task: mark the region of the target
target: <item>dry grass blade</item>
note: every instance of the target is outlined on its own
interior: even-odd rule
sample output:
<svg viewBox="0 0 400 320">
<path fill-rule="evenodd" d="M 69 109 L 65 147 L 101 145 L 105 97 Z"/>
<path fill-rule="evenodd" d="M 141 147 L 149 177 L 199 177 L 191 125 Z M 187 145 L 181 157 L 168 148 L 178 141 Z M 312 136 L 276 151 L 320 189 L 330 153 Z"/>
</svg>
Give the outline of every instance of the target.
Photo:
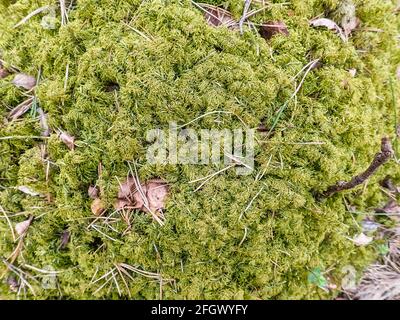
<svg viewBox="0 0 400 320">
<path fill-rule="evenodd" d="M 61 23 L 63 26 L 67 24 L 68 20 L 68 15 L 66 6 L 65 1 L 66 0 L 59 0 L 60 4 L 61 18 Z"/>
<path fill-rule="evenodd" d="M 213 5 L 202 3 L 197 3 L 192 1 L 192 5 L 193 4 L 201 10 L 203 11 L 205 19 L 210 26 L 212 26 L 216 27 L 221 26 L 233 27 L 237 25 L 237 23 L 230 12 L 222 8 Z"/>
<path fill-rule="evenodd" d="M 31 97 L 15 107 L 15 108 L 12 109 L 7 116 L 7 118 L 11 120 L 15 120 L 22 116 L 24 114 L 31 108 L 34 99 L 35 98 Z"/>
<path fill-rule="evenodd" d="M 6 212 L 2 206 L 0 206 L 0 209 L 4 216 L 9 226 L 14 243 L 16 241 L 16 237 L 14 231 L 14 227 L 13 229 L 12 224 Z"/>
<path fill-rule="evenodd" d="M 14 28 L 18 28 L 20 26 L 24 24 L 30 19 L 34 16 L 42 12 L 50 9 L 50 6 L 44 6 L 35 10 L 26 16 L 14 26 Z"/>
</svg>

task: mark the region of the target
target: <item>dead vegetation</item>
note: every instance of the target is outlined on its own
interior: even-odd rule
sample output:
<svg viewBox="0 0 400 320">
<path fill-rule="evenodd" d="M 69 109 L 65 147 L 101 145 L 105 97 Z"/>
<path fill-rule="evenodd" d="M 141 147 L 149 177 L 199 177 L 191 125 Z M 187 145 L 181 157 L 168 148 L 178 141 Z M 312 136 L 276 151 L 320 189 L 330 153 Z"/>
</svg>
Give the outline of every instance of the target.
<svg viewBox="0 0 400 320">
<path fill-rule="evenodd" d="M 393 157 L 394 153 L 390 139 L 386 137 L 382 138 L 381 145 L 381 151 L 376 154 L 369 167 L 365 171 L 358 175 L 352 178 L 349 182 L 345 182 L 341 181 L 334 185 L 327 188 L 327 190 L 321 195 L 324 197 L 329 197 L 334 194 L 341 191 L 351 189 L 363 183 L 372 175 L 377 171 L 379 167 L 386 163 L 387 161 Z"/>
</svg>

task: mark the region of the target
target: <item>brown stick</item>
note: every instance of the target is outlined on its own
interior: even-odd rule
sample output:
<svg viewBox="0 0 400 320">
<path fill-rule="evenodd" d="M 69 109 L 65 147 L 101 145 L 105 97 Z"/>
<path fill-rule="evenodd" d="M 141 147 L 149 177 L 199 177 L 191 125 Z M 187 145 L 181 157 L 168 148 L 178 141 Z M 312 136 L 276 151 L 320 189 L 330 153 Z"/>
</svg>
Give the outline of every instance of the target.
<svg viewBox="0 0 400 320">
<path fill-rule="evenodd" d="M 369 178 L 378 168 L 389 160 L 393 156 L 394 152 L 389 138 L 385 137 L 381 141 L 381 151 L 375 155 L 374 159 L 370 165 L 365 171 L 358 175 L 354 177 L 348 182 L 341 181 L 334 185 L 329 187 L 326 191 L 322 193 L 322 197 L 328 197 L 338 192 L 351 189 L 361 184 Z"/>
</svg>

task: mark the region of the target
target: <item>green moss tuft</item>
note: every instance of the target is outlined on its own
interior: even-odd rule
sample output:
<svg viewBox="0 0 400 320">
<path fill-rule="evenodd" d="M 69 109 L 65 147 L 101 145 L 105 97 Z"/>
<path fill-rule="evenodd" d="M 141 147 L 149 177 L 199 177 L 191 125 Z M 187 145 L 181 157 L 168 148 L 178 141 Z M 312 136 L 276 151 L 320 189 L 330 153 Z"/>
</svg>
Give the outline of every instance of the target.
<svg viewBox="0 0 400 320">
<path fill-rule="evenodd" d="M 377 184 L 387 173 L 400 180 L 400 170 L 393 160 L 362 186 L 318 203 L 312 195 L 341 180 L 347 180 L 367 167 L 377 150 L 382 136 L 394 137 L 395 106 L 399 106 L 399 82 L 394 80 L 395 69 L 400 62 L 397 36 L 400 28 L 400 21 L 394 12 L 395 1 L 354 1 L 361 24 L 346 44 L 329 29 L 309 27 L 309 19 L 321 14 L 333 16 L 341 1 L 275 1 L 271 8 L 253 17 L 254 22 L 283 20 L 289 28 L 289 36 L 275 36 L 268 42 L 248 28 L 243 35 L 226 28 L 213 28 L 207 25 L 200 11 L 188 1 L 78 0 L 69 13 L 69 23 L 52 30 L 43 29 L 40 23 L 45 13 L 38 14 L 16 29 L 12 27 L 33 10 L 45 5 L 57 5 L 55 0 L 19 0 L 0 3 L 0 57 L 25 73 L 42 76 L 36 94 L 41 108 L 47 113 L 50 128 L 63 130 L 76 137 L 76 148 L 72 152 L 58 138 L 55 132 L 45 141 L 50 162 L 47 180 L 39 148 L 42 139 L 16 137 L 21 136 L 40 136 L 40 128 L 34 112 L 14 122 L 6 121 L 7 112 L 24 100 L 23 92 L 12 85 L 10 77 L 0 80 L 0 164 L 0 205 L 16 224 L 32 214 L 36 217 L 24 242 L 24 248 L 16 263 L 59 270 L 56 289 L 44 289 L 40 284 L 34 284 L 38 298 L 119 298 L 117 288 L 90 284 L 93 276 L 100 277 L 117 263 L 127 263 L 148 271 L 161 273 L 165 279 L 175 279 L 175 283 L 163 285 L 163 297 L 169 299 L 259 299 L 327 298 L 337 295 L 337 290 L 327 293 L 306 281 L 309 271 L 317 267 L 329 271 L 329 280 L 340 287 L 343 266 L 352 265 L 360 272 L 377 254 L 373 247 L 359 248 L 347 239 L 360 230 L 357 224 L 364 216 L 348 213 L 345 202 L 355 206 L 361 212 L 380 206 L 386 199 Z M 236 114 L 205 117 L 191 125 L 195 129 L 243 128 L 241 120 L 253 129 L 263 122 L 270 127 L 278 110 L 294 92 L 292 77 L 313 58 L 320 58 L 321 66 L 309 73 L 297 97 L 285 109 L 270 139 L 258 133 L 254 174 L 241 177 L 227 171 L 210 181 L 198 193 L 189 181 L 208 175 L 218 169 L 211 165 L 151 165 L 146 162 L 146 131 L 155 128 L 167 129 L 169 122 L 186 123 L 208 112 L 222 110 Z M 92 221 L 87 187 L 96 183 L 104 191 L 102 197 L 110 211 L 119 185 L 129 171 L 128 161 L 137 161 L 141 180 L 160 176 L 172 185 L 166 208 L 166 225 L 160 228 L 148 215 L 135 212 L 131 231 L 121 236 L 127 226 L 121 221 L 112 226 L 119 232 L 107 230 L 115 242 L 87 226 Z M 159 299 L 159 284 L 145 277 L 137 276 L 128 284 L 131 297 L 138 299 Z M 0 254 L 7 258 L 15 248 L 6 219 L 0 220 Z M 232 11 L 236 18 L 241 17 L 243 0 L 211 1 Z M 66 249 L 60 249 L 60 235 L 67 227 L 72 237 Z M 33 197 L 14 189 L 22 184 L 45 196 Z M 1 298 L 16 297 L 3 282 L 0 287 Z M 262 186 L 262 191 L 239 221 L 239 217 Z M 118 84 L 120 90 L 109 92 L 104 89 L 110 84 Z M 128 22 L 146 36 L 139 34 L 126 26 Z M 347 71 L 352 68 L 358 70 L 354 78 Z M 98 176 L 99 161 L 103 167 L 102 176 Z M 395 104 L 390 85 L 394 81 Z M 265 172 L 260 180 L 254 179 L 259 172 Z M 303 142 L 321 142 L 317 144 L 298 144 Z"/>
</svg>

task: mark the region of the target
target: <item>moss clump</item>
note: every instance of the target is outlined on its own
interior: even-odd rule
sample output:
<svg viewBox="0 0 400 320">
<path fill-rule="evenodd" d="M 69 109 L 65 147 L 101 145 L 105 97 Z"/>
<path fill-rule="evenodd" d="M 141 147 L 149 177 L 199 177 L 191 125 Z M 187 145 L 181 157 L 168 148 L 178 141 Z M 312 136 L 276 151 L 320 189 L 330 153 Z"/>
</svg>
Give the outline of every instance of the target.
<svg viewBox="0 0 400 320">
<path fill-rule="evenodd" d="M 5 121 L 8 110 L 23 101 L 22 92 L 11 84 L 10 77 L 0 80 L 1 137 L 16 137 L 0 140 L 0 204 L 14 224 L 30 214 L 38 217 L 30 227 L 16 265 L 24 269 L 24 264 L 58 270 L 57 286 L 49 288 L 33 282 L 37 298 L 119 298 L 118 290 L 112 282 L 97 291 L 103 282 L 91 283 L 119 263 L 126 263 L 176 281 L 163 286 L 163 298 L 172 299 L 329 298 L 338 292 L 326 292 L 307 282 L 308 273 L 315 268 L 328 269 L 330 281 L 340 286 L 343 266 L 352 265 L 361 270 L 376 254 L 370 247 L 357 248 L 347 239 L 359 230 L 356 222 L 361 216 L 352 217 L 344 203 L 355 205 L 360 212 L 386 201 L 376 182 L 387 174 L 400 179 L 399 167 L 392 161 L 362 187 L 319 202 L 312 195 L 341 180 L 346 180 L 365 169 L 379 148 L 381 136 L 388 135 L 394 138 L 395 111 L 390 83 L 394 86 L 395 97 L 399 97 L 399 85 L 394 81 L 395 68 L 400 62 L 397 39 L 400 22 L 394 11 L 395 1 L 355 1 L 357 15 L 363 23 L 346 44 L 330 30 L 310 28 L 308 20 L 320 14 L 333 14 L 341 1 L 292 1 L 281 6 L 277 0 L 269 9 L 253 17 L 255 22 L 283 20 L 289 28 L 290 36 L 276 36 L 267 42 L 248 28 L 242 36 L 236 31 L 208 26 L 199 10 L 188 1 L 79 0 L 71 7 L 68 24 L 45 30 L 40 23 L 46 12 L 35 16 L 17 29 L 12 26 L 38 7 L 57 4 L 50 0 L 19 0 L 0 3 L 0 53 L 3 60 L 29 74 L 42 76 L 36 94 L 41 108 L 47 113 L 50 127 L 63 129 L 77 138 L 77 147 L 71 152 L 53 133 L 46 142 L 50 162 L 48 178 L 40 154 L 39 139 L 21 139 L 16 136 L 39 136 L 40 130 L 35 110 L 12 123 Z M 309 73 L 297 97 L 285 109 L 270 139 L 260 134 L 256 149 L 254 174 L 242 177 L 227 171 L 210 181 L 197 193 L 189 182 L 218 170 L 213 165 L 151 165 L 146 162 L 146 130 L 167 127 L 169 122 L 185 123 L 208 112 L 220 110 L 236 114 L 251 128 L 263 122 L 270 127 L 278 110 L 294 92 L 292 77 L 313 58 L 320 58 L 321 66 Z M 171 184 L 171 193 L 167 203 L 165 226 L 159 227 L 147 214 L 135 213 L 131 230 L 122 236 L 127 225 L 118 221 L 108 233 L 114 240 L 86 226 L 92 221 L 87 187 L 95 183 L 103 189 L 103 199 L 111 209 L 118 187 L 118 180 L 125 178 L 132 160 L 137 161 L 140 179 L 161 177 Z M 130 296 L 137 299 L 159 299 L 159 283 L 137 274 L 128 284 Z M 192 128 L 241 128 L 244 124 L 231 114 L 205 117 L 192 124 Z M 7 258 L 15 247 L 6 219 L 0 219 L 0 253 Z M 207 1 L 226 7 L 238 18 L 241 14 L 243 0 Z M 15 189 L 22 184 L 51 198 L 29 196 Z M 67 227 L 72 237 L 66 249 L 60 249 L 60 235 Z M 1 297 L 16 297 L 3 282 L 0 286 Z M 262 186 L 262 190 L 240 221 L 239 216 Z M 128 291 L 120 280 L 122 297 L 128 297 Z M 105 89 L 118 83 L 119 90 L 110 92 Z M 103 169 L 99 178 L 97 165 L 101 162 Z M 358 70 L 354 78 L 347 71 Z M 254 179 L 259 172 L 264 173 L 261 179 Z M 300 144 L 304 142 L 321 142 L 317 144 Z M 142 32 L 134 32 L 127 24 Z"/>
</svg>

